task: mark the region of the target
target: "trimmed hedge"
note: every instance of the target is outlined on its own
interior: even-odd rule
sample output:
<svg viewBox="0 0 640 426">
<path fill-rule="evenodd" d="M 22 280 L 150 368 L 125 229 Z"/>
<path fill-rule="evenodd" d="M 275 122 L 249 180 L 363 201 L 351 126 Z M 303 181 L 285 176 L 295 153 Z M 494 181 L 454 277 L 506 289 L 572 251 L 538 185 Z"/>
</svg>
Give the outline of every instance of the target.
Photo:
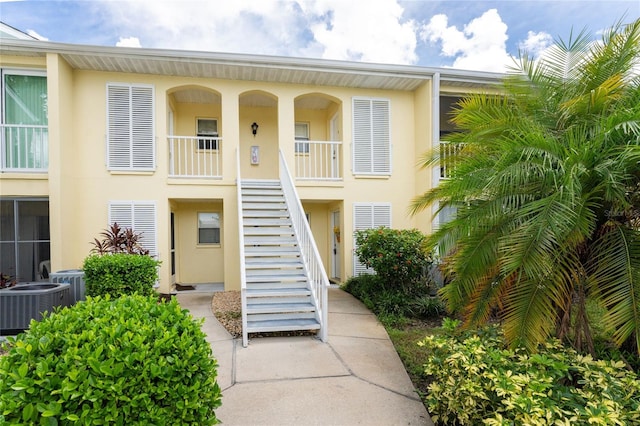
<svg viewBox="0 0 640 426">
<path fill-rule="evenodd" d="M 116 297 L 129 294 L 152 295 L 156 293 L 153 288 L 158 278 L 157 269 L 160 262 L 149 256 L 143 255 L 120 253 L 115 254 L 95 255 L 88 256 L 84 261 L 83 268 L 85 274 L 86 292 L 87 296 L 103 296 L 108 294 Z"/>
<path fill-rule="evenodd" d="M 634 373 L 626 369 L 623 362 L 596 360 L 564 347 L 556 340 L 539 347 L 538 353 L 530 354 L 521 349 L 509 351 L 499 327 L 486 327 L 474 332 L 462 332 L 457 327 L 458 321 L 445 320 L 443 327 L 444 335 L 428 336 L 418 344 L 426 348 L 425 374 L 432 380 L 425 399 L 433 420 L 437 425 L 522 425 L 579 425 L 588 424 L 615 425 L 640 424 L 640 381 Z"/>
<path fill-rule="evenodd" d="M 46 316 L 39 322 L 33 321 L 29 330 L 10 341 L 8 354 L 0 359 L 0 424 L 104 424 L 127 425 L 207 425 L 218 423 L 214 409 L 221 405 L 221 392 L 216 380 L 217 364 L 198 322 L 174 300 L 160 304 L 156 298 L 134 295 L 112 299 L 108 296 L 92 298 Z"/>
</svg>

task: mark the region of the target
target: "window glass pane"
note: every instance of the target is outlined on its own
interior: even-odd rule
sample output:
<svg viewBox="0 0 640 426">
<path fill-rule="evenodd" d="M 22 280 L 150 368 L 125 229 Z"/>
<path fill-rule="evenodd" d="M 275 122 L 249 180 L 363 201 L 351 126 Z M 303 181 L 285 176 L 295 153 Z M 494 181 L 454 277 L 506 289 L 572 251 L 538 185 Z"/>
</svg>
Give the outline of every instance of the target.
<svg viewBox="0 0 640 426">
<path fill-rule="evenodd" d="M 218 213 L 210 212 L 198 213 L 198 244 L 220 244 L 220 218 Z"/>
<path fill-rule="evenodd" d="M 0 272 L 10 275 L 20 282 L 43 280 L 48 279 L 48 275 L 51 271 L 50 262 L 49 222 L 48 201 L 44 200 L 19 200 L 0 200 Z M 14 214 L 14 205 L 17 206 L 17 218 Z M 14 231 L 17 227 L 18 233 L 17 237 Z"/>
<path fill-rule="evenodd" d="M 15 243 L 12 241 L 8 242 L 0 242 L 0 272 L 15 278 L 16 274 Z"/>
<path fill-rule="evenodd" d="M 15 236 L 14 207 L 14 200 L 0 200 L 0 241 L 11 241 L 15 240 Z"/>
<path fill-rule="evenodd" d="M 309 140 L 309 132 L 308 123 L 295 123 L 295 139 L 298 140 Z"/>
<path fill-rule="evenodd" d="M 217 136 L 218 132 L 217 125 L 217 120 L 213 119 L 197 119 L 197 136 Z"/>
<path fill-rule="evenodd" d="M 18 205 L 18 241 L 26 241 L 49 240 L 49 213 L 47 201 L 17 201 Z"/>
<path fill-rule="evenodd" d="M 22 282 L 29 281 L 37 281 L 41 279 L 41 271 L 50 269 L 49 263 L 50 255 L 49 242 L 18 242 L 18 255 L 19 259 L 18 272 L 18 281 Z"/>
<path fill-rule="evenodd" d="M 10 168 L 29 169 L 46 169 L 48 165 L 48 137 L 46 127 L 36 127 L 47 125 L 47 81 L 45 76 L 20 75 L 5 73 L 3 77 L 4 101 L 4 114 L 2 118 L 6 126 L 4 130 L 5 146 L 5 165 Z"/>
<path fill-rule="evenodd" d="M 4 79 L 5 109 L 4 114 L 5 124 L 42 125 L 47 125 L 47 84 L 46 77 L 42 76 L 17 75 L 5 74 Z"/>
</svg>

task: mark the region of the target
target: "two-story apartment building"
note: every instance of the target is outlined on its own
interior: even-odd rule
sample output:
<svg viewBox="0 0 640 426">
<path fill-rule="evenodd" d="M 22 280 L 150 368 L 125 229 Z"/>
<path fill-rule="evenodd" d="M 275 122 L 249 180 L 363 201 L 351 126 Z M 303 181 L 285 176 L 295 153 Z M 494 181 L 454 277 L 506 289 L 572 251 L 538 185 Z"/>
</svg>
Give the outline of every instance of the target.
<svg viewBox="0 0 640 426">
<path fill-rule="evenodd" d="M 440 143 L 440 135 L 451 129 L 446 120 L 454 102 L 466 92 L 484 90 L 499 80 L 500 75 L 445 69 L 221 53 L 77 45 L 5 37 L 0 44 L 1 95 L 0 148 L 0 271 L 27 282 L 40 279 L 50 271 L 79 268 L 91 248 L 90 242 L 114 221 L 143 233 L 143 244 L 161 261 L 159 291 L 168 294 L 175 284 L 223 283 L 225 289 L 238 289 L 255 275 L 266 276 L 262 260 L 250 256 L 283 255 L 277 267 L 286 276 L 293 259 L 317 254 L 327 276 L 339 283 L 362 269 L 353 255 L 355 230 L 384 225 L 395 228 L 417 228 L 428 234 L 435 223 L 428 214 L 411 217 L 407 212 L 411 199 L 436 184 L 447 171 L 419 169 L 418 157 Z M 295 245 L 308 245 L 309 254 L 291 254 L 287 248 L 292 215 L 304 215 L 306 223 L 294 223 Z M 312 235 L 301 238 L 308 223 Z M 302 210 L 297 212 L 295 199 L 299 200 Z"/>
</svg>

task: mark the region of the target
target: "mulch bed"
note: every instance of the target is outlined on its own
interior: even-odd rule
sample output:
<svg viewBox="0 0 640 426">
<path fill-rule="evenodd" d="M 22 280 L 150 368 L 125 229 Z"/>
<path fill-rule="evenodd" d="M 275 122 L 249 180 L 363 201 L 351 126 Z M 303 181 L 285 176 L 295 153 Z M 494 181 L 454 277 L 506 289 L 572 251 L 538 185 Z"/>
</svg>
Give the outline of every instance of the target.
<svg viewBox="0 0 640 426">
<path fill-rule="evenodd" d="M 241 295 L 239 291 L 215 292 L 212 301 L 212 309 L 215 317 L 234 338 L 238 338 L 242 337 Z M 249 338 L 260 337 L 295 336 L 316 336 L 316 331 L 288 331 L 284 332 L 271 332 L 249 333 Z"/>
</svg>

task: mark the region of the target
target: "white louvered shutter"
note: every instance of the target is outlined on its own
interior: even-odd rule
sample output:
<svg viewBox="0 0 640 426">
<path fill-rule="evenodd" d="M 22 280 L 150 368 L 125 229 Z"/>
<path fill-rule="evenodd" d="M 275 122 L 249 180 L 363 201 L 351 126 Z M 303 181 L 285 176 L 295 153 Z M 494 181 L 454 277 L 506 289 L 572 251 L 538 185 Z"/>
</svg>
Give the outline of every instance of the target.
<svg viewBox="0 0 640 426">
<path fill-rule="evenodd" d="M 131 228 L 137 233 L 141 234 L 140 242 L 141 246 L 148 250 L 151 256 L 157 256 L 156 208 L 155 202 L 145 201 L 114 201 L 109 203 L 109 224 L 117 222 L 121 229 Z"/>
<path fill-rule="evenodd" d="M 390 101 L 385 99 L 353 98 L 353 170 L 354 174 L 390 175 L 391 171 L 390 110 Z"/>
<path fill-rule="evenodd" d="M 108 169 L 113 170 L 153 170 L 155 166 L 154 103 L 154 95 L 153 86 L 109 83 L 107 87 L 107 135 Z"/>
<path fill-rule="evenodd" d="M 382 226 L 391 227 L 391 204 L 387 203 L 370 203 L 364 204 L 356 203 L 354 206 L 354 231 L 376 228 Z M 353 276 L 375 273 L 372 269 L 368 268 L 360 262 L 354 251 L 353 266 Z M 354 248 L 356 248 L 355 237 L 354 238 Z"/>
<path fill-rule="evenodd" d="M 391 173 L 391 160 L 390 137 L 390 121 L 389 100 L 372 100 L 372 173 L 383 175 Z"/>
</svg>

